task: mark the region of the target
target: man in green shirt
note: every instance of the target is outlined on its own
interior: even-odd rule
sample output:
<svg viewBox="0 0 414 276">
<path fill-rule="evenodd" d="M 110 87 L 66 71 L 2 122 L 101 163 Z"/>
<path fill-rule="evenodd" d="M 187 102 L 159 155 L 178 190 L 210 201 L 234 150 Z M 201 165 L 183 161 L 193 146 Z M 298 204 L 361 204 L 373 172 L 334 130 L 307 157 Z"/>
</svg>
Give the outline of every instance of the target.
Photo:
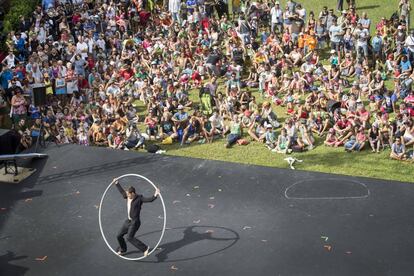
<svg viewBox="0 0 414 276">
<path fill-rule="evenodd" d="M 241 137 L 242 131 L 241 124 L 237 115 L 233 115 L 233 119 L 230 125 L 230 133 L 227 138 L 226 148 L 229 148 L 238 141 Z"/>
</svg>

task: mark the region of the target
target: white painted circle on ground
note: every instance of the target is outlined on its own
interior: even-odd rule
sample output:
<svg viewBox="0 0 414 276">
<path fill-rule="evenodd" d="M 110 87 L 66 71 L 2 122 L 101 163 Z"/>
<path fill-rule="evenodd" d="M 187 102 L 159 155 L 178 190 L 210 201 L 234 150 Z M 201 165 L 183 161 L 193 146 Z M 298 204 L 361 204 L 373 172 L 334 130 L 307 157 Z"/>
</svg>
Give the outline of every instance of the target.
<svg viewBox="0 0 414 276">
<path fill-rule="evenodd" d="M 111 247 L 107 240 L 103 231 L 101 219 L 102 207 L 103 202 L 108 191 L 111 187 L 113 183 L 114 182 L 111 182 L 106 189 L 103 194 L 100 202 L 99 209 L 99 225 L 101 234 L 108 248 L 116 255 L 123 259 L 128 260 L 134 261 L 143 259 L 148 256 L 152 254 L 157 248 L 162 240 L 163 237 L 165 232 L 166 226 L 166 210 L 163 198 L 160 192 L 159 196 L 162 204 L 164 216 L 163 223 L 163 227 L 160 238 L 159 239 L 157 243 L 153 248 L 148 254 L 147 256 L 143 256 L 136 258 L 129 258 L 124 256 L 118 255 L 116 251 Z M 117 180 L 131 176 L 140 178 L 146 181 L 151 184 L 154 188 L 155 189 L 157 189 L 156 185 L 150 180 L 147 178 L 141 175 L 137 174 L 126 174 L 114 179 Z"/>
<path fill-rule="evenodd" d="M 296 182 L 289 186 L 285 189 L 284 195 L 286 199 L 301 200 L 335 200 L 356 199 L 365 199 L 369 197 L 371 193 L 367 185 L 359 181 L 355 180 L 348 179 L 326 178 L 320 178 L 316 179 L 304 179 Z M 298 197 L 294 196 L 290 196 L 288 195 L 289 191 L 293 189 L 296 185 L 301 185 L 307 182 L 311 183 L 306 185 L 311 185 L 316 181 L 330 181 L 335 182 L 341 181 L 347 183 L 347 184 L 352 183 L 362 187 L 366 191 L 365 193 L 361 195 L 351 196 L 314 196 L 316 197 L 310 196 L 302 196 Z"/>
</svg>

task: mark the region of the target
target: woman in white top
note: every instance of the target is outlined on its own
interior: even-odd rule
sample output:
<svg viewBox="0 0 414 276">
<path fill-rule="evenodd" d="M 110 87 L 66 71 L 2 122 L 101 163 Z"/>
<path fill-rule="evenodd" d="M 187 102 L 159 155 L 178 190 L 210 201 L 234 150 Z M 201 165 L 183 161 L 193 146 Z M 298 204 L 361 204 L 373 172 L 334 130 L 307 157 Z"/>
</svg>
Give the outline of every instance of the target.
<svg viewBox="0 0 414 276">
<path fill-rule="evenodd" d="M 8 55 L 3 59 L 2 63 L 5 65 L 9 68 L 14 68 L 16 64 L 16 58 L 12 51 L 11 52 L 10 50 L 9 55 Z"/>
</svg>

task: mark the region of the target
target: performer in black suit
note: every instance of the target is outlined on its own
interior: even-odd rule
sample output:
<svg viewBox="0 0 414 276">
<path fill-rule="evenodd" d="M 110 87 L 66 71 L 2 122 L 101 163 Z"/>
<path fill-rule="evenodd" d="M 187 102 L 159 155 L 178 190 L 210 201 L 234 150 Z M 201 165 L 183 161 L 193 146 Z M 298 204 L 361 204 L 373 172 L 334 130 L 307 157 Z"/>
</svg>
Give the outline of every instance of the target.
<svg viewBox="0 0 414 276">
<path fill-rule="evenodd" d="M 135 233 L 137 232 L 140 227 L 141 223 L 140 218 L 141 207 L 143 203 L 149 202 L 153 202 L 158 196 L 160 192 L 157 188 L 153 197 L 147 198 L 139 194 L 136 194 L 134 187 L 130 186 L 126 192 L 119 183 L 118 180 L 114 180 L 115 185 L 123 197 L 123 198 L 127 200 L 127 210 L 128 218 L 124 223 L 117 236 L 117 239 L 119 243 L 117 254 L 122 255 L 126 254 L 127 248 L 126 243 L 124 239 L 124 235 L 127 234 L 127 240 L 137 248 L 143 252 L 144 252 L 144 256 L 147 256 L 149 251 L 149 247 L 139 240 L 134 237 Z"/>
</svg>

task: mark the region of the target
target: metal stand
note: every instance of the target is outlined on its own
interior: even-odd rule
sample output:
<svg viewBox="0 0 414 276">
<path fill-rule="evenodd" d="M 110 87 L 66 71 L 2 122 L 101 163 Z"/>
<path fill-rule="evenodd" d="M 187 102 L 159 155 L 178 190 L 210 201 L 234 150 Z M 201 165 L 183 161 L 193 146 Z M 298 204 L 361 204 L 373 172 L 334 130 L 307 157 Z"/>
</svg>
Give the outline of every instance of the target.
<svg viewBox="0 0 414 276">
<path fill-rule="evenodd" d="M 47 148 L 48 144 L 46 144 L 46 141 L 44 137 L 44 127 L 43 122 L 44 116 L 41 112 L 41 123 L 42 121 L 40 128 L 39 137 L 37 138 L 35 147 L 34 152 L 37 153 L 37 151 L 39 143 L 42 148 Z M 47 140 L 52 139 L 52 140 L 58 148 L 59 146 L 59 145 L 57 141 L 57 138 L 53 135 L 51 133 Z"/>
<path fill-rule="evenodd" d="M 16 159 L 12 159 L 14 160 L 8 160 L 4 161 L 4 175 L 10 174 L 14 174 L 12 175 L 16 176 L 18 175 L 18 169 Z"/>
</svg>

